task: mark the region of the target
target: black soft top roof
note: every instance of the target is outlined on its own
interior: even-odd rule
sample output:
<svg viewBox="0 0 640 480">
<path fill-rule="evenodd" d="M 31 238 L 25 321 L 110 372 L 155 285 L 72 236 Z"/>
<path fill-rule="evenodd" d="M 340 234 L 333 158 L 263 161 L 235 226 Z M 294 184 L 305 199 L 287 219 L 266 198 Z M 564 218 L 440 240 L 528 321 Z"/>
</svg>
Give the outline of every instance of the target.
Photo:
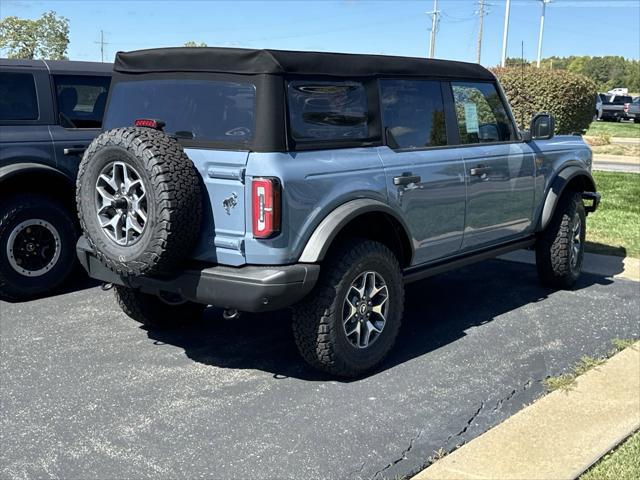
<svg viewBox="0 0 640 480">
<path fill-rule="evenodd" d="M 201 72 L 247 74 L 263 74 L 282 75 L 287 74 L 343 76 L 370 76 L 393 75 L 446 77 L 485 80 L 493 80 L 494 76 L 480 64 L 432 59 L 378 55 L 270 50 L 206 47 L 179 47 L 177 48 L 161 48 L 117 53 L 114 66 L 116 72 L 135 74 L 140 73 L 167 72 Z"/>
</svg>

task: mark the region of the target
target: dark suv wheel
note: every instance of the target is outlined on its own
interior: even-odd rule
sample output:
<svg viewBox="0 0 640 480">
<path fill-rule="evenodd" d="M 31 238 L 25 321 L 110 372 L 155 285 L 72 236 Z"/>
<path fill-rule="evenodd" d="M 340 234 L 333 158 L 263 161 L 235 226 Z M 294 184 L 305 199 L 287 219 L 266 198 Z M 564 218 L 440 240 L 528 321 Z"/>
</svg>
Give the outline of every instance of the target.
<svg viewBox="0 0 640 480">
<path fill-rule="evenodd" d="M 571 288 L 580 275 L 583 261 L 586 226 L 586 216 L 581 194 L 577 192 L 565 192 L 560 199 L 554 215 L 545 231 L 541 235 L 536 244 L 536 261 L 539 278 L 543 285 L 558 288 Z"/>
<path fill-rule="evenodd" d="M 3 200 L 0 209 L 0 296 L 10 300 L 21 300 L 47 292 L 56 288 L 70 275 L 75 265 L 75 245 L 78 234 L 70 212 L 55 199 L 39 194 L 22 194 Z"/>
<path fill-rule="evenodd" d="M 294 307 L 293 322 L 294 337 L 301 354 L 311 366 L 335 375 L 350 377 L 361 375 L 379 364 L 393 346 L 400 327 L 404 304 L 404 289 L 402 273 L 396 257 L 387 247 L 380 243 L 368 240 L 351 240 L 329 254 L 314 291 L 302 302 Z"/>
</svg>

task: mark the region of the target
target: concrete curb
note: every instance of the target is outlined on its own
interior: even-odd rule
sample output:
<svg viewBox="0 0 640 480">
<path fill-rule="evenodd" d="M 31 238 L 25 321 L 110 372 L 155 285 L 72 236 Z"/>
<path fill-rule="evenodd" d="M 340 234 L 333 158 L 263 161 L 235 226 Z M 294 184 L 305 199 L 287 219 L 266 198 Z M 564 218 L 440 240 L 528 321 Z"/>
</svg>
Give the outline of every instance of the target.
<svg viewBox="0 0 640 480">
<path fill-rule="evenodd" d="M 636 157 L 621 155 L 597 154 L 593 154 L 593 160 L 594 166 L 600 163 L 613 163 L 623 165 L 640 165 L 640 157 Z"/>
<path fill-rule="evenodd" d="M 589 273 L 600 275 L 607 277 L 622 278 L 635 281 L 640 283 L 640 259 L 629 257 L 620 257 L 589 253 L 585 253 L 583 264 L 583 271 Z M 518 250 L 499 257 L 498 258 L 504 260 L 531 264 L 535 264 L 535 253 L 530 250 Z"/>
<path fill-rule="evenodd" d="M 554 391 L 514 415 L 499 425 L 433 464 L 415 476 L 413 480 L 520 479 L 534 480 L 551 478 L 573 480 L 585 471 L 599 459 L 640 427 L 640 341 L 579 377 L 569 391 Z"/>
</svg>

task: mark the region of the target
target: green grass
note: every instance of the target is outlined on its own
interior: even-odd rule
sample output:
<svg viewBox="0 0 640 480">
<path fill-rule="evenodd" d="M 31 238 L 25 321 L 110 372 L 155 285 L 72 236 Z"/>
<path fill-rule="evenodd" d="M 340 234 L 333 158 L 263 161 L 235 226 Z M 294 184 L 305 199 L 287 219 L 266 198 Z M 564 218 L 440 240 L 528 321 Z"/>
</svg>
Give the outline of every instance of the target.
<svg viewBox="0 0 640 480">
<path fill-rule="evenodd" d="M 590 370 L 604 363 L 605 359 L 601 358 L 597 359 L 592 357 L 584 356 L 580 360 L 569 372 L 556 376 L 552 376 L 545 379 L 544 383 L 548 391 L 562 390 L 566 391 L 570 390 L 573 385 L 576 378 Z"/>
<path fill-rule="evenodd" d="M 592 123 L 585 135 L 590 136 L 596 136 L 602 134 L 608 134 L 614 137 L 640 138 L 640 124 L 624 122 L 616 123 L 618 122 L 608 122 L 601 121 Z"/>
<path fill-rule="evenodd" d="M 593 172 L 598 191 L 602 194 L 602 199 L 599 209 L 594 213 L 589 215 L 587 222 L 587 251 L 622 256 L 640 257 L 640 175 L 635 173 L 604 172 L 597 171 Z"/>
<path fill-rule="evenodd" d="M 579 478 L 579 480 L 635 480 L 640 478 L 640 432 L 636 432 L 624 442 L 611 452 L 602 457 L 599 461 Z"/>
<path fill-rule="evenodd" d="M 571 389 L 576 379 L 588 371 L 604 363 L 610 357 L 634 344 L 638 339 L 622 339 L 616 338 L 612 340 L 613 347 L 604 357 L 598 358 L 584 356 L 573 366 L 569 372 L 556 376 L 552 376 L 545 379 L 544 383 L 548 391 L 561 390 L 567 391 Z"/>
</svg>

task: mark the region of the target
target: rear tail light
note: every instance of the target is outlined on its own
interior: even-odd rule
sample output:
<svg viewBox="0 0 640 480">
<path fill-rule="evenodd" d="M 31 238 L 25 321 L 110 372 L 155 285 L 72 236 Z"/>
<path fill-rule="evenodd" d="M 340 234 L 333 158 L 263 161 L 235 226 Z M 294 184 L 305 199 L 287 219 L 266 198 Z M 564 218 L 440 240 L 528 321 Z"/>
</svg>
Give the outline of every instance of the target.
<svg viewBox="0 0 640 480">
<path fill-rule="evenodd" d="M 253 236 L 256 238 L 266 238 L 274 235 L 280 232 L 281 208 L 281 189 L 279 181 L 274 178 L 254 178 L 252 182 L 252 224 Z"/>
<path fill-rule="evenodd" d="M 162 130 L 165 125 L 164 121 L 153 119 L 136 119 L 133 124 L 137 127 L 145 127 L 154 129 L 158 130 Z"/>
</svg>

